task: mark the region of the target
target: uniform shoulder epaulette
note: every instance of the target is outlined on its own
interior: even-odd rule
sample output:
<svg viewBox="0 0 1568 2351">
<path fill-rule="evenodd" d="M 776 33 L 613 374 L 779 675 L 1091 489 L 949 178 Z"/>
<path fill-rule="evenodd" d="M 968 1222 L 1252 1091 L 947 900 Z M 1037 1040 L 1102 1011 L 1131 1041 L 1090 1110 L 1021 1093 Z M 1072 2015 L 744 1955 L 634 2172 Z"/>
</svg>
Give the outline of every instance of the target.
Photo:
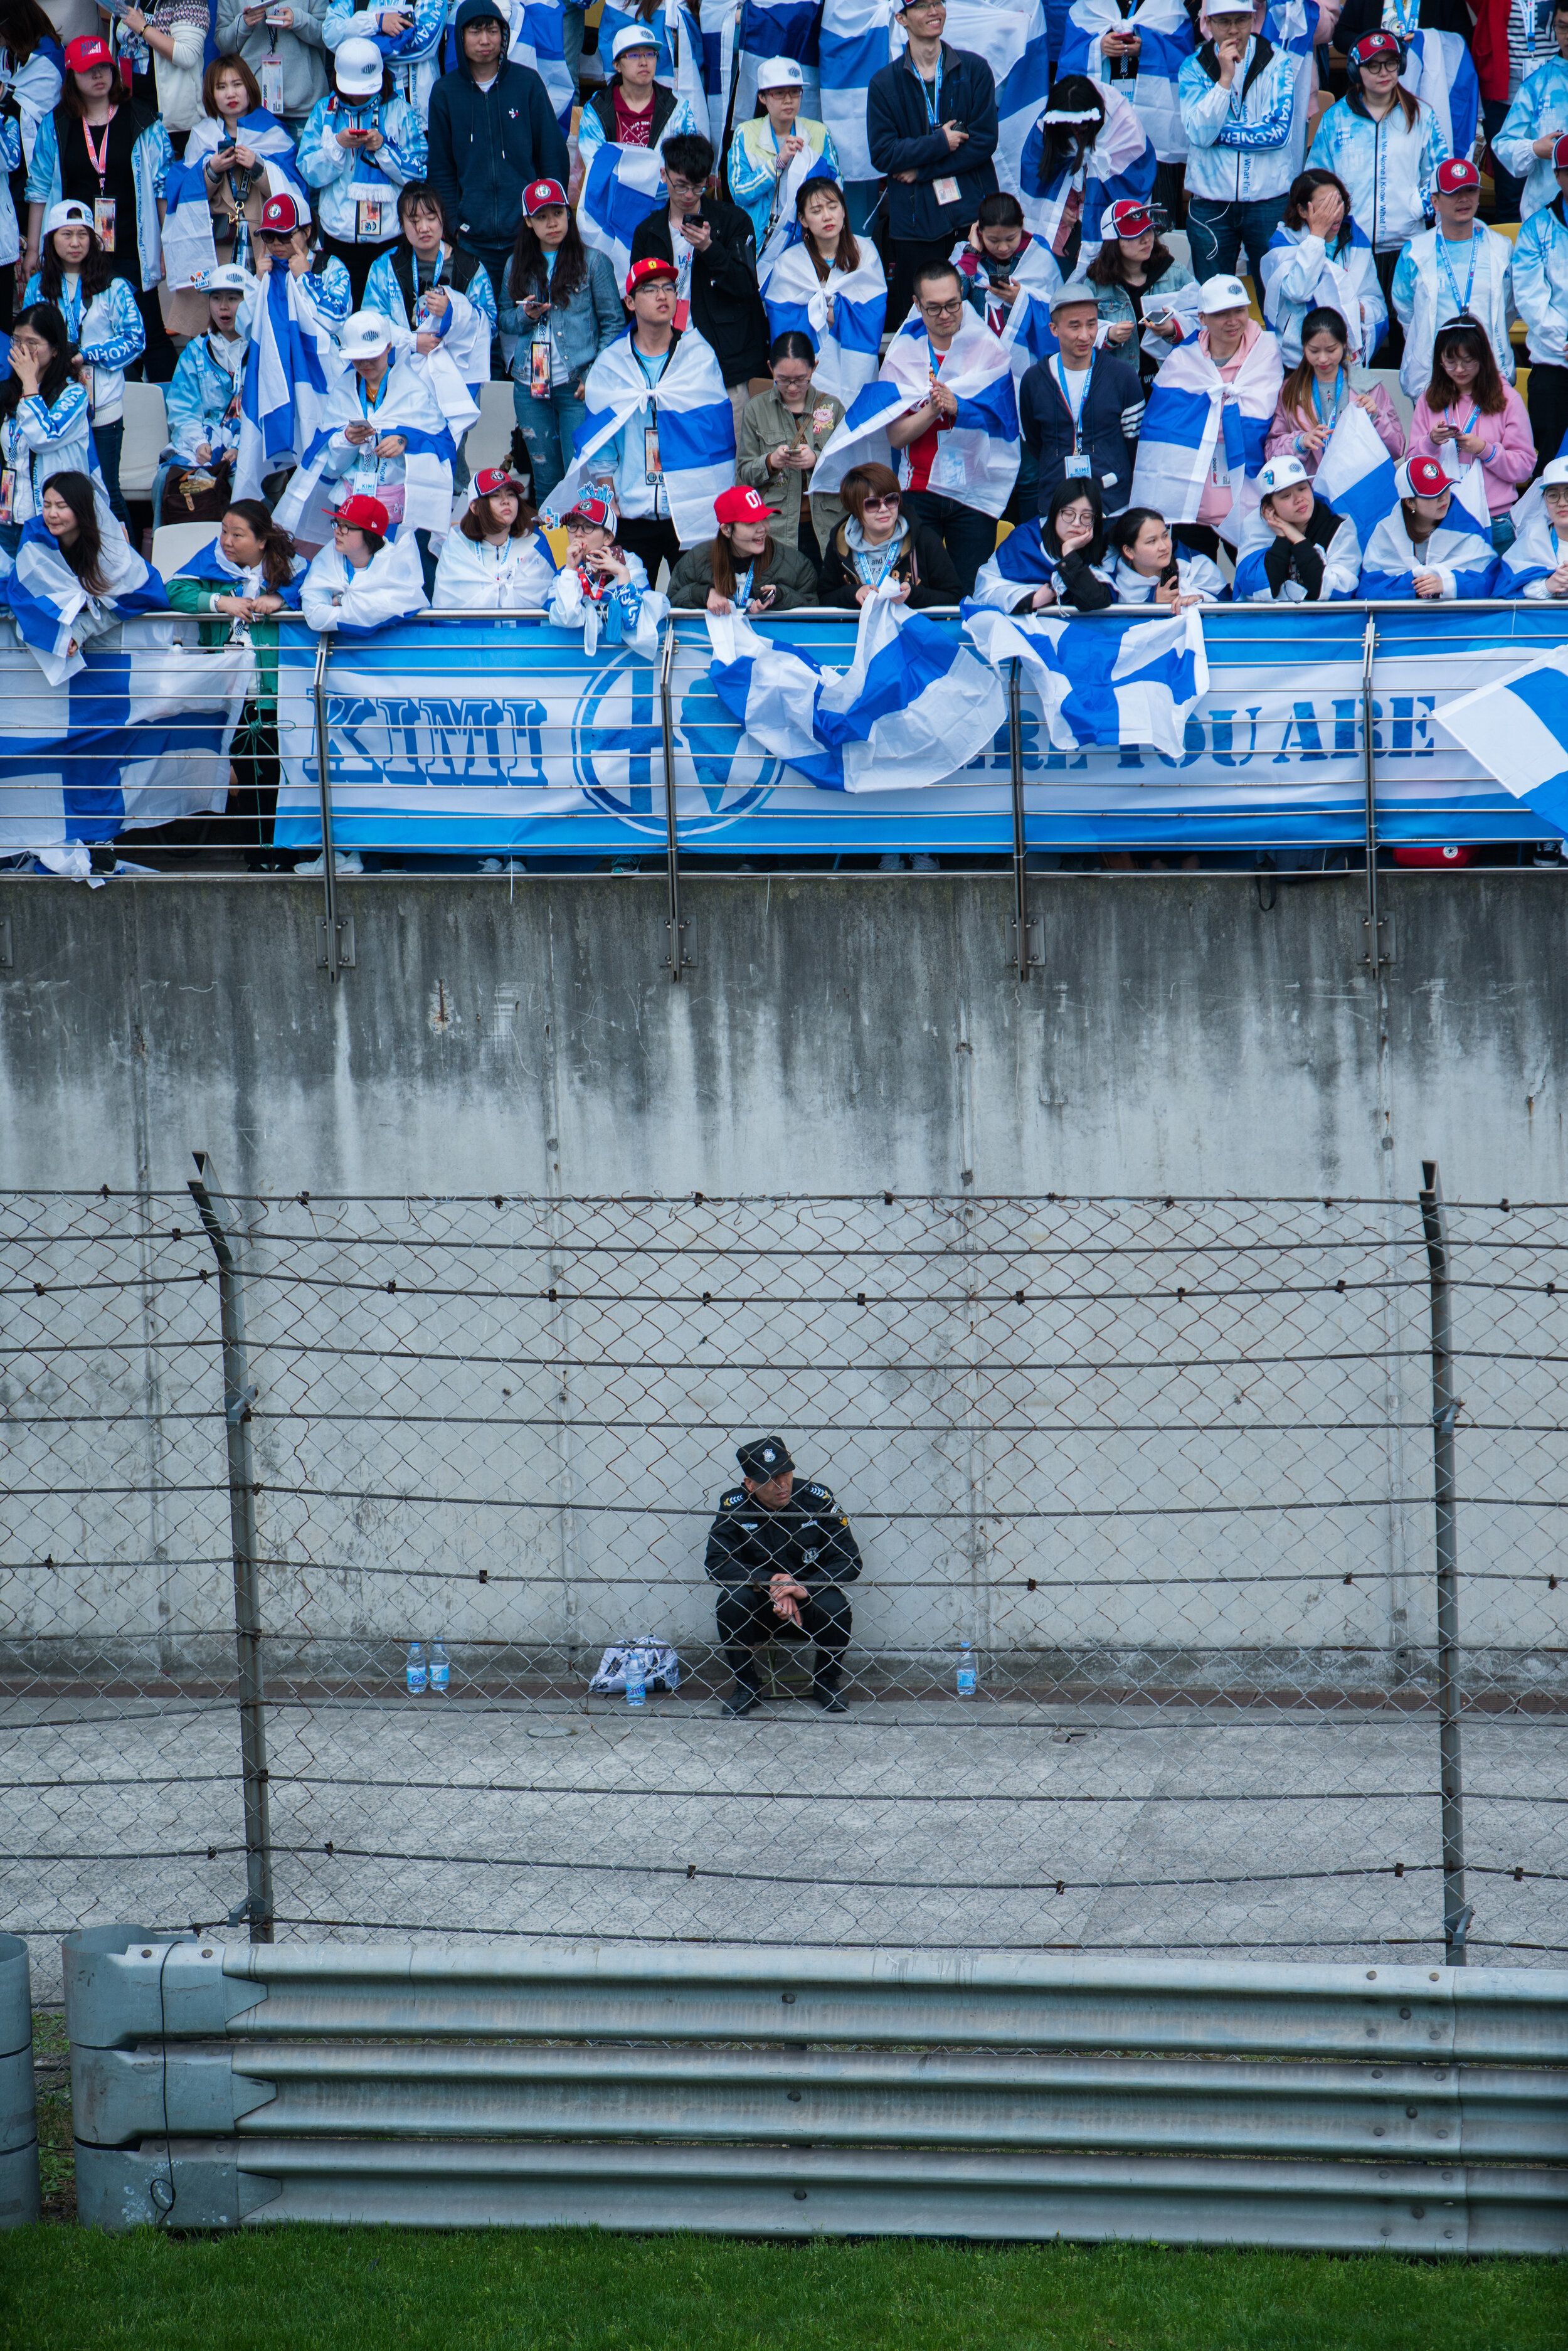
<svg viewBox="0 0 1568 2351">
<path fill-rule="evenodd" d="M 820 1483 L 814 1482 L 806 1485 L 802 1489 L 803 1497 L 818 1506 L 833 1507 L 833 1498 L 829 1489 Z"/>
<path fill-rule="evenodd" d="M 748 1499 L 744 1487 L 724 1492 L 719 1499 L 718 1508 L 722 1510 L 734 1510 L 743 1506 Z"/>
</svg>

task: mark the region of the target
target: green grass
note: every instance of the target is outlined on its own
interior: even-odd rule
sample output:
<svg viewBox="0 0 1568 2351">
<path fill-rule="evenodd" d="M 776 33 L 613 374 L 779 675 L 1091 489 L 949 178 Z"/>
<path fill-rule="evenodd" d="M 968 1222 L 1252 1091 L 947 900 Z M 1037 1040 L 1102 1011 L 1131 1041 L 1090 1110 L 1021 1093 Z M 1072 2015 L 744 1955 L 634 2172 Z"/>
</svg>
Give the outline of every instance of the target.
<svg viewBox="0 0 1568 2351">
<path fill-rule="evenodd" d="M 75 2216 L 74 2147 L 71 2122 L 68 2043 L 61 2011 L 35 2011 L 33 2023 L 33 2043 L 42 2199 L 46 2218 L 67 2219 Z"/>
<path fill-rule="evenodd" d="M 115 2239 L 48 2225 L 0 2239 L 0 2351 L 1562 2351 L 1568 2341 L 1568 2263 L 1423 2264 L 1391 2257 L 1338 2259 L 1255 2252 L 1195 2252 L 1145 2246 L 994 2248 L 900 2241 L 763 2245 L 723 2239 L 605 2237 L 591 2231 L 452 2235 L 298 2226 L 213 2240 L 174 2241 L 145 2231 Z"/>
</svg>

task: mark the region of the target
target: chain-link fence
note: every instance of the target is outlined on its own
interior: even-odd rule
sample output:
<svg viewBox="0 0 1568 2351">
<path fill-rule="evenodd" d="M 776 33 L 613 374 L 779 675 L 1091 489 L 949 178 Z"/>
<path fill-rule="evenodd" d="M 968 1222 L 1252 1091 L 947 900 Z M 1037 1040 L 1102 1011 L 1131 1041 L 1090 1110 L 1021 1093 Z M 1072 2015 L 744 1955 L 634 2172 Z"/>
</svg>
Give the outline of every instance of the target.
<svg viewBox="0 0 1568 2351">
<path fill-rule="evenodd" d="M 1568 1689 L 1557 1538 L 1568 1491 L 1563 1394 L 1568 1234 L 1561 1205 L 1449 1207 L 1452 1393 L 1434 1378 L 1434 1261 L 1418 1201 L 832 1197 L 226 1199 L 211 1194 L 1 1197 L 6 1504 L 0 1591 L 0 1916 L 39 1938 L 87 1922 L 213 1926 L 248 1911 L 253 1935 L 535 1934 L 1337 1957 L 1442 1955 L 1445 1922 L 1490 1963 L 1552 1962 L 1568 1949 L 1561 1834 L 1568 1796 Z M 770 1433 L 834 1496 L 864 1562 L 848 1583 L 841 1713 L 818 1704 L 818 1656 L 786 1624 L 751 1666 L 762 1699 L 738 1718 L 705 1545 L 741 1439 Z M 603 1651 L 640 1637 L 679 1654 L 679 1689 L 591 1696 Z M 1435 1507 L 1434 1414 L 1457 1463 L 1454 1510 Z M 1441 1583 L 1439 1532 L 1454 1525 L 1458 1562 Z"/>
</svg>

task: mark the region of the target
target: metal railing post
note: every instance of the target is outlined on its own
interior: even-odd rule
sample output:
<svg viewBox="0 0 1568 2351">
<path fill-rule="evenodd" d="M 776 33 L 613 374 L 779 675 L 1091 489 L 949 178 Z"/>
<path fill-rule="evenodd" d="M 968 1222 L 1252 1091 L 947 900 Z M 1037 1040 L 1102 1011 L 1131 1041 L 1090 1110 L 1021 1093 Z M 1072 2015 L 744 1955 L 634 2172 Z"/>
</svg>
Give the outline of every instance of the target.
<svg viewBox="0 0 1568 2351">
<path fill-rule="evenodd" d="M 1015 658 L 1009 664 L 1009 727 L 1012 806 L 1015 911 L 1013 919 L 1018 975 L 1020 981 L 1027 981 L 1037 964 L 1030 946 L 1022 757 L 1020 661 Z"/>
<path fill-rule="evenodd" d="M 1454 1422 L 1459 1405 L 1454 1397 L 1448 1243 L 1437 1162 L 1424 1162 L 1420 1207 L 1429 1268 L 1432 1370 L 1439 1738 L 1444 1899 L 1444 1938 L 1450 1964 L 1465 1965 L 1467 1935 L 1473 1907 L 1466 1902 L 1457 1583 L 1457 1520 Z"/>
<path fill-rule="evenodd" d="M 1377 646 L 1376 622 L 1369 613 L 1364 630 L 1362 695 L 1364 778 L 1364 822 L 1367 909 L 1364 923 L 1367 938 L 1363 961 L 1375 977 L 1387 961 L 1382 937 L 1383 922 L 1378 903 L 1376 790 L 1373 684 L 1373 675 Z"/>
<path fill-rule="evenodd" d="M 324 880 L 326 963 L 330 980 L 335 983 L 340 976 L 340 952 L 330 787 L 329 738 L 326 712 L 326 686 L 332 636 L 328 631 L 319 635 L 313 686 Z"/>
<path fill-rule="evenodd" d="M 209 1154 L 194 1152 L 198 1175 L 188 1185 L 217 1261 L 223 1356 L 225 1419 L 229 1485 L 247 1884 L 246 1900 L 229 1917 L 230 1925 L 248 1917 L 252 1943 L 272 1942 L 274 1912 L 265 1716 L 265 1683 L 258 1588 L 254 1468 L 249 1423 L 256 1388 L 248 1382 L 242 1271 L 234 1247 L 234 1223 L 221 1213 L 226 1206 Z"/>
<path fill-rule="evenodd" d="M 659 683 L 667 831 L 666 851 L 667 864 L 669 952 L 665 961 L 673 982 L 678 983 L 689 963 L 685 952 L 684 924 L 681 914 L 679 861 L 676 810 L 672 674 L 677 639 L 674 621 L 667 624 L 662 655 Z"/>
</svg>

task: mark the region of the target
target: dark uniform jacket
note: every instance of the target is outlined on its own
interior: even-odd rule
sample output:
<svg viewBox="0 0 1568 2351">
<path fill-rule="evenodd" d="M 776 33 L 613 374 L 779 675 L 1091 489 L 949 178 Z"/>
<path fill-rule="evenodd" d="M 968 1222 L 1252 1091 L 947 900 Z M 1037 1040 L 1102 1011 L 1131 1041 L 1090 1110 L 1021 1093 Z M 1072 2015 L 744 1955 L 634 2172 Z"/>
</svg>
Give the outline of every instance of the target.
<svg viewBox="0 0 1568 2351">
<path fill-rule="evenodd" d="M 796 1483 L 788 1508 L 766 1510 L 741 1486 L 723 1494 L 707 1541 L 705 1568 L 708 1579 L 726 1585 L 766 1585 L 772 1575 L 783 1573 L 804 1584 L 852 1583 L 860 1576 L 862 1562 L 857 1543 L 830 1489 L 818 1482 Z"/>
</svg>

